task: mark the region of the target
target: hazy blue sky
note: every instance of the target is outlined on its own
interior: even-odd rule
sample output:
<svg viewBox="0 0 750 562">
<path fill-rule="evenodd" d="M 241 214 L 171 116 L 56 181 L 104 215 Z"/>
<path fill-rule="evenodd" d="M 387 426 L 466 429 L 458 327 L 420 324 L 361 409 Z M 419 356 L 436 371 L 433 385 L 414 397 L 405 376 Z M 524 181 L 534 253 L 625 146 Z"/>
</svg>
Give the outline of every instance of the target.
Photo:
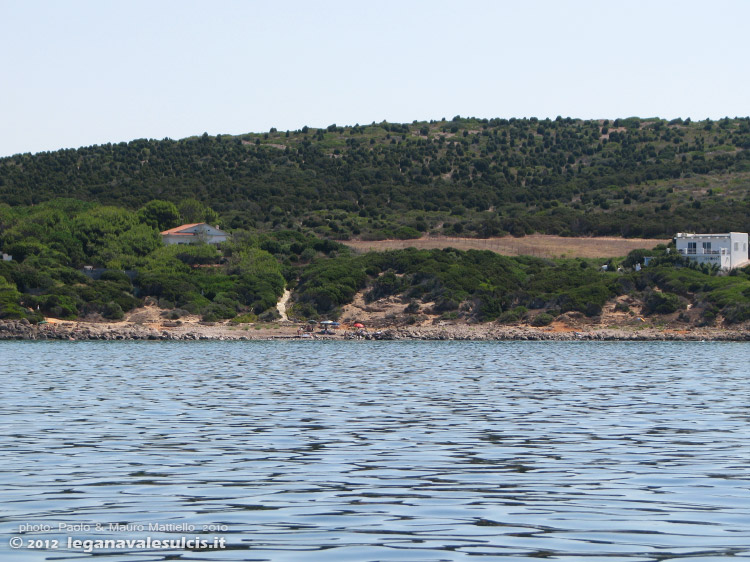
<svg viewBox="0 0 750 562">
<path fill-rule="evenodd" d="M 750 0 L 618 0 L 423 0 L 349 0 L 231 1 L 147 0 L 0 0 L 0 105 L 0 156 L 144 138 L 180 138 L 197 134 L 263 132 L 274 126 L 280 130 L 381 121 L 406 122 L 462 116 L 615 118 L 629 116 L 702 119 L 750 115 L 750 33 Z"/>
</svg>

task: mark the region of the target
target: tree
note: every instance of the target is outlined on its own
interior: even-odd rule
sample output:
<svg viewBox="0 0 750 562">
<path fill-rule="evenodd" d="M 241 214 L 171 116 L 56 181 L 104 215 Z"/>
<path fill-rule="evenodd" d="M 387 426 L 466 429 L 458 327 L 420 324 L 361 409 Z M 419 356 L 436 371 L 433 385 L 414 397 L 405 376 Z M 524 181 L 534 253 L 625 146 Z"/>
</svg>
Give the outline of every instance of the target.
<svg viewBox="0 0 750 562">
<path fill-rule="evenodd" d="M 195 199 L 185 199 L 180 202 L 178 206 L 178 210 L 183 222 L 188 223 L 196 223 L 203 222 L 214 225 L 218 222 L 219 216 L 217 212 Z"/>
<path fill-rule="evenodd" d="M 161 231 L 179 226 L 180 222 L 180 214 L 176 206 L 171 202 L 159 200 L 152 200 L 138 211 L 138 220 Z"/>
<path fill-rule="evenodd" d="M 189 199 L 182 200 L 177 207 L 182 220 L 186 223 L 190 223 L 203 222 L 203 218 L 205 207 L 200 201 L 191 198 Z"/>
</svg>

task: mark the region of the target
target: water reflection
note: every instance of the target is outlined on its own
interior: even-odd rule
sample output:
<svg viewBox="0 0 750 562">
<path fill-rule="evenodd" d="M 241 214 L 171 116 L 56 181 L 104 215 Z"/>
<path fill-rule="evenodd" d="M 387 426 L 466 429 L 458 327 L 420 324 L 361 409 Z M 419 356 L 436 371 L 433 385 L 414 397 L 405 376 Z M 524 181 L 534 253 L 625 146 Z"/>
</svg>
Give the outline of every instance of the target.
<svg viewBox="0 0 750 562">
<path fill-rule="evenodd" d="M 0 556 L 4 560 L 80 559 L 91 556 L 82 552 L 9 550 L 8 541 L 22 523 L 50 525 L 52 530 L 25 535 L 40 539 L 172 537 L 184 532 L 109 531 L 109 525 L 192 525 L 201 536 L 225 536 L 230 548 L 222 551 L 169 551 L 125 549 L 96 553 L 98 560 L 260 560 L 455 560 L 478 557 L 547 558 L 558 560 L 652 560 L 750 556 L 750 436 L 747 430 L 749 407 L 746 370 L 750 346 L 741 343 L 431 342 L 3 342 L 0 489 Z M 81 533 L 58 532 L 58 524 L 101 524 L 103 531 Z"/>
</svg>

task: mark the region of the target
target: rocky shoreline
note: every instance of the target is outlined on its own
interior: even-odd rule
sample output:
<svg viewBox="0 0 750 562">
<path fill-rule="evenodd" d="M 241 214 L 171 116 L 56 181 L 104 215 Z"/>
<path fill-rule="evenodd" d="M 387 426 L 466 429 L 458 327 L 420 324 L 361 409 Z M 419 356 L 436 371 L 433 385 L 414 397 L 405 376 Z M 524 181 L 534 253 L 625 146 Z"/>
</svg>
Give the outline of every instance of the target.
<svg viewBox="0 0 750 562">
<path fill-rule="evenodd" d="M 507 341 L 750 341 L 750 331 L 699 328 L 692 330 L 672 330 L 644 329 L 636 331 L 624 329 L 599 329 L 563 331 L 554 331 L 524 326 L 512 327 L 482 326 L 475 330 L 470 326 L 452 326 L 448 329 L 442 328 L 395 329 L 386 331 L 387 336 L 381 339 L 403 340 L 407 339 L 428 340 Z"/>
<path fill-rule="evenodd" d="M 496 324 L 457 324 L 411 327 L 393 327 L 374 332 L 364 332 L 358 335 L 351 332 L 300 335 L 298 326 L 291 323 L 281 323 L 271 326 L 254 327 L 251 331 L 249 326 L 241 327 L 225 323 L 213 324 L 186 322 L 178 325 L 142 324 L 130 322 L 109 323 L 85 322 L 61 322 L 33 324 L 24 319 L 0 321 L 0 340 L 122 341 L 126 340 L 176 341 L 221 340 L 240 340 L 244 341 L 284 339 L 327 340 L 359 339 L 370 340 L 483 341 L 750 341 L 750 329 L 696 328 L 680 330 L 649 328 L 638 329 L 620 328 L 589 328 L 574 330 L 557 330 L 524 326 L 500 326 Z"/>
</svg>

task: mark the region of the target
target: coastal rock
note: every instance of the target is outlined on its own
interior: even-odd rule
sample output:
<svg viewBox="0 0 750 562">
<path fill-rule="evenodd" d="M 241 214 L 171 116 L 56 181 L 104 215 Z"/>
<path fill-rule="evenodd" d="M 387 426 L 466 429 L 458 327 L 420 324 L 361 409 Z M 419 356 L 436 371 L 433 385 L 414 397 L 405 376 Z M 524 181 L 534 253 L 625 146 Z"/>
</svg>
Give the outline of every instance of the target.
<svg viewBox="0 0 750 562">
<path fill-rule="evenodd" d="M 750 330 L 742 328 L 701 327 L 676 329 L 643 327 L 636 329 L 629 327 L 579 327 L 576 331 L 569 329 L 534 328 L 526 326 L 508 326 L 491 323 L 483 324 L 445 324 L 438 325 L 398 326 L 364 334 L 363 340 L 501 341 L 742 341 L 750 341 Z M 160 326 L 159 330 L 141 324 L 56 321 L 52 323 L 30 324 L 28 320 L 0 320 L 0 340 L 73 340 L 120 341 L 125 340 L 178 341 L 295 339 L 300 336 L 294 326 L 278 326 L 268 329 L 249 332 L 229 324 L 202 325 L 188 322 L 172 327 Z M 343 331 L 324 339 L 346 339 Z"/>
</svg>

